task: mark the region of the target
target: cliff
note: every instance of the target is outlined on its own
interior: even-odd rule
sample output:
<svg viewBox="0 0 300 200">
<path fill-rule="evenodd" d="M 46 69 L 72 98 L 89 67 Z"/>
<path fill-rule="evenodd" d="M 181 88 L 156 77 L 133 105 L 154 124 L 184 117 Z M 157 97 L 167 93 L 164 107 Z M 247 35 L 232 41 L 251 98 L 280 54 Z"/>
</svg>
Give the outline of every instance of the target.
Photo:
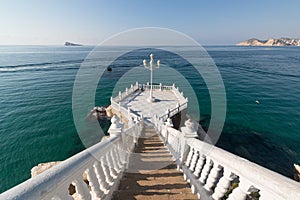
<svg viewBox="0 0 300 200">
<path fill-rule="evenodd" d="M 261 40 L 254 38 L 235 44 L 238 46 L 300 46 L 300 39 L 288 38 L 278 38 L 280 39 L 271 38 L 267 40 Z"/>
</svg>

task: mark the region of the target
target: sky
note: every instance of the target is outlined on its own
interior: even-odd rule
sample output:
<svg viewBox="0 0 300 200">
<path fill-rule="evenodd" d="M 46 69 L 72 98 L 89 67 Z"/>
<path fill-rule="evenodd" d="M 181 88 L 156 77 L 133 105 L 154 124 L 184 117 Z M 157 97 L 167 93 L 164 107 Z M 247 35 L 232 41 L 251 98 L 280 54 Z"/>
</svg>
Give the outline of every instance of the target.
<svg viewBox="0 0 300 200">
<path fill-rule="evenodd" d="M 203 45 L 225 45 L 235 44 L 241 41 L 251 38 L 257 38 L 261 39 L 287 37 L 300 38 L 300 28 L 299 24 L 300 18 L 300 1 L 296 0 L 184 0 L 81 0 L 0 0 L 0 45 L 62 45 L 65 41 L 69 41 L 87 45 L 94 45 L 98 44 L 105 39 L 120 32 L 135 28 L 148 27 L 159 27 L 172 29 L 179 31 L 188 35 Z"/>
</svg>

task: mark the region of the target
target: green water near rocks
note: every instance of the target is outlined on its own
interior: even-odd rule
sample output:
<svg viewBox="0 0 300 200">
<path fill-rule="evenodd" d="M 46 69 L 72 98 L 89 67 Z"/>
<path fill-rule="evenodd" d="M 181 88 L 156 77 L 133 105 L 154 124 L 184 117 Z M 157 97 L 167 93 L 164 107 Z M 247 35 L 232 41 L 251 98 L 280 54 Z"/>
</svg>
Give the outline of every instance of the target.
<svg viewBox="0 0 300 200">
<path fill-rule="evenodd" d="M 63 160 L 84 149 L 73 122 L 72 105 L 72 96 L 73 86 L 76 74 L 81 64 L 93 47 L 23 46 L 0 46 L 0 156 L 0 193 L 30 177 L 30 169 L 39 163 L 52 161 Z M 293 172 L 293 162 L 300 163 L 300 106 L 300 48 L 275 47 L 271 48 L 257 47 L 210 46 L 205 48 L 215 62 L 222 76 L 225 86 L 227 98 L 227 113 L 225 126 L 217 145 L 225 149 L 287 176 L 291 177 Z M 108 105 L 115 83 L 122 74 L 122 70 L 135 64 L 148 55 L 147 50 L 125 58 L 121 58 L 113 65 L 111 73 L 104 73 L 97 91 L 95 105 Z M 186 71 L 186 64 L 179 61 L 173 66 L 189 80 L 197 95 L 201 109 L 201 123 L 206 129 L 210 118 L 210 103 L 209 94 L 202 79 L 195 78 L 192 71 Z M 190 52 L 191 57 L 194 52 L 189 48 L 181 50 Z M 108 50 L 104 48 L 103 51 L 110 55 Z M 171 63 L 172 57 L 165 58 Z M 259 105 L 254 101 L 259 100 Z"/>
</svg>

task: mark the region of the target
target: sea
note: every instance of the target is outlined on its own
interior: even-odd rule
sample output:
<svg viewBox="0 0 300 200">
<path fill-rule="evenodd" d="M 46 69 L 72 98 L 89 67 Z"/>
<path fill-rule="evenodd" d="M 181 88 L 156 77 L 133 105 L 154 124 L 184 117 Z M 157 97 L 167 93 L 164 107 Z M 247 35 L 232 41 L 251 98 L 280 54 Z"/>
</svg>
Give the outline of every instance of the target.
<svg viewBox="0 0 300 200">
<path fill-rule="evenodd" d="M 84 62 L 93 67 L 109 59 L 114 52 L 122 51 L 124 47 L 104 47 L 96 49 L 104 55 L 95 61 L 85 62 L 94 46 L 69 47 L 61 46 L 0 46 L 0 193 L 30 178 L 30 172 L 31 168 L 41 163 L 66 159 L 86 148 L 78 134 L 73 118 L 72 101 L 73 88 L 77 73 Z M 225 121 L 223 130 L 216 145 L 226 150 L 288 177 L 292 179 L 294 174 L 293 163 L 300 163 L 300 47 L 251 47 L 229 46 L 203 46 L 213 60 L 220 73 L 225 87 L 227 104 Z M 148 58 L 149 54 L 155 51 L 155 55 L 159 55 L 161 63 L 180 72 L 193 88 L 199 103 L 199 123 L 207 130 L 211 117 L 211 105 L 210 94 L 203 79 L 194 76 L 195 72 L 189 69 L 185 59 L 178 59 L 173 63 L 174 58 L 172 53 L 153 49 L 142 49 L 130 52 L 115 59 L 111 66 L 112 71 L 104 71 L 97 87 L 94 106 L 109 106 L 111 97 L 115 94 L 114 87 L 120 78 L 133 67 L 141 65 L 143 59 Z M 192 47 L 175 47 L 193 58 L 199 56 Z M 109 126 L 109 120 L 100 123 L 105 135 Z M 135 77 L 140 77 L 140 71 L 147 71 L 141 66 L 141 70 L 135 70 Z M 154 82 L 157 75 L 160 69 L 154 72 Z M 194 106 L 190 102 L 189 109 Z M 83 115 L 88 115 L 88 109 Z M 141 80 L 147 82 L 149 78 Z"/>
</svg>

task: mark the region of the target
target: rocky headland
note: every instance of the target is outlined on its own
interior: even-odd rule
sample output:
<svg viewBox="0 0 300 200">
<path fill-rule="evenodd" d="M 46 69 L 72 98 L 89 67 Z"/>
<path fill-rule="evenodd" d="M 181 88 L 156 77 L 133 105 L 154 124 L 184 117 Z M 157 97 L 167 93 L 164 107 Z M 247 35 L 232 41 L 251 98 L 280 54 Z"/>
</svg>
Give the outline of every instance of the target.
<svg viewBox="0 0 300 200">
<path fill-rule="evenodd" d="M 68 46 L 83 46 L 83 45 L 69 42 L 65 42 L 65 44 L 63 45 Z"/>
<path fill-rule="evenodd" d="M 278 38 L 280 39 L 271 38 L 267 40 L 261 40 L 254 38 L 235 44 L 238 46 L 300 46 L 300 39 L 290 38 Z"/>
</svg>

